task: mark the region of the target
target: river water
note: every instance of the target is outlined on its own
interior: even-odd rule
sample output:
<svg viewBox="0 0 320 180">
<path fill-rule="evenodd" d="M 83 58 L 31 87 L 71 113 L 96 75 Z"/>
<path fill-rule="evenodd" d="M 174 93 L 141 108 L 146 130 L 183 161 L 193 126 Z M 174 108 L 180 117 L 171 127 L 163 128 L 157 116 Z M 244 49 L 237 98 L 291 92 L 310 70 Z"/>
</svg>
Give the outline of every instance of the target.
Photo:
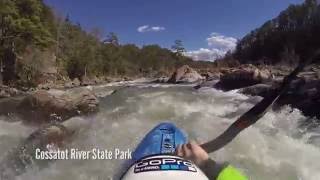
<svg viewBox="0 0 320 180">
<path fill-rule="evenodd" d="M 85 120 L 90 121 L 91 127 L 82 129 L 68 146 L 83 149 L 90 149 L 95 148 L 112 150 L 116 148 L 125 150 L 134 148 L 148 131 L 159 123 L 166 121 L 173 122 L 187 133 L 190 139 L 193 139 L 200 143 L 211 139 L 217 136 L 222 132 L 238 117 L 262 98 L 256 97 L 250 97 L 239 94 L 235 91 L 229 92 L 223 92 L 209 88 L 203 88 L 195 91 L 192 86 L 147 84 L 135 82 L 128 84 L 111 84 L 93 88 L 101 97 L 100 113 L 92 117 L 86 117 Z M 297 110 L 288 107 L 284 107 L 276 112 L 272 111 L 266 114 L 258 123 L 241 133 L 233 142 L 222 149 L 210 155 L 214 159 L 218 161 L 227 161 L 243 171 L 252 180 L 320 180 L 320 150 L 319 131 L 315 122 L 302 125 L 307 119 Z M 82 180 L 105 180 L 114 178 L 124 160 L 62 160 L 52 163 L 49 167 L 41 169 L 32 168 L 16 179 L 20 180 L 69 180 L 73 179 Z M 18 122 L 12 123 L 0 121 L 0 158 L 7 151 L 32 132 L 34 128 L 25 126 Z M 103 96 L 114 89 L 120 89 L 115 93 L 108 96 Z"/>
</svg>

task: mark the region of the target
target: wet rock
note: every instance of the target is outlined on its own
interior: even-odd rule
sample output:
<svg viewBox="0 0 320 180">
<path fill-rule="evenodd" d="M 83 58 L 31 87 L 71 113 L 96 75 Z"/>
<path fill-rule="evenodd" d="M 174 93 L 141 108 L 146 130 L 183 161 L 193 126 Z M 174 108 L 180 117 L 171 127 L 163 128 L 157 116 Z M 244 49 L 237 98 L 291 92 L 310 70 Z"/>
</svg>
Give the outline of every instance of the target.
<svg viewBox="0 0 320 180">
<path fill-rule="evenodd" d="M 207 73 L 202 73 L 201 76 L 205 77 L 206 81 L 210 81 L 218 79 L 222 76 L 222 73 L 220 72 L 205 72 Z"/>
<path fill-rule="evenodd" d="M 240 89 L 239 92 L 247 95 L 258 96 L 265 97 L 274 92 L 275 90 L 274 86 L 273 86 L 269 84 L 258 84 L 251 86 Z"/>
<path fill-rule="evenodd" d="M 320 118 L 320 113 L 319 109 L 320 105 L 320 80 L 317 80 L 308 78 L 304 78 L 304 81 L 297 86 L 291 89 L 287 95 L 282 98 L 281 99 L 280 103 L 285 104 L 290 104 L 294 107 L 300 109 L 305 115 L 310 116 L 315 116 L 319 118 Z"/>
<path fill-rule="evenodd" d="M 314 116 L 320 118 L 320 113 L 319 109 L 320 105 L 320 81 L 312 77 L 306 75 L 306 73 L 301 73 L 299 78 L 295 79 L 291 84 L 287 92 L 281 96 L 279 100 L 275 103 L 274 109 L 278 109 L 280 107 L 284 105 L 289 105 L 302 111 L 303 114 L 307 116 L 314 117 Z M 275 91 L 275 87 L 277 87 L 281 84 L 278 82 L 274 82 L 273 85 L 269 84 L 259 84 L 248 87 L 243 88 L 238 91 L 244 94 L 255 96 L 260 96 L 264 97 L 268 96 Z"/>
<path fill-rule="evenodd" d="M 184 65 L 176 70 L 168 81 L 168 83 L 192 83 L 201 81 L 205 79 L 205 78 L 201 76 L 198 72 L 191 68 L 187 65 Z"/>
<path fill-rule="evenodd" d="M 226 90 L 226 91 L 231 90 L 237 89 L 253 85 L 270 81 L 272 79 L 272 75 L 269 70 L 265 69 L 259 69 L 252 65 L 245 65 L 247 66 L 243 66 L 238 69 L 231 70 L 231 72 L 227 72 L 223 75 L 221 76 L 220 80 L 216 85 L 215 87 L 219 89 Z"/>
<path fill-rule="evenodd" d="M 47 123 L 53 121 L 63 121 L 77 115 L 84 115 L 92 113 L 97 111 L 99 102 L 96 96 L 90 91 L 86 89 L 82 89 L 78 89 L 70 90 L 62 94 L 56 93 L 57 94 L 52 94 L 46 91 L 38 91 L 26 97 L 19 103 L 17 107 L 18 113 L 22 118 L 28 122 L 43 123 Z"/>
<path fill-rule="evenodd" d="M 81 84 L 80 80 L 77 78 L 76 77 L 73 81 L 65 83 L 64 87 L 67 88 L 72 88 L 80 86 Z"/>
<path fill-rule="evenodd" d="M 49 160 L 40 160 L 36 159 L 35 154 L 37 148 L 43 151 L 47 151 L 59 148 L 65 138 L 70 134 L 64 126 L 60 125 L 50 125 L 41 128 L 33 133 L 16 147 L 8 152 L 0 162 L 0 180 L 14 180 L 16 176 L 20 175 L 24 173 L 28 167 L 37 165 L 39 168 L 43 168 L 43 167 L 48 165 Z"/>
<path fill-rule="evenodd" d="M 109 79 L 104 80 L 103 78 L 99 78 L 95 76 L 91 78 L 87 77 L 82 77 L 80 85 L 83 86 L 90 86 L 94 85 L 101 84 L 109 80 Z M 130 78 L 126 77 L 122 79 L 121 78 L 121 82 L 122 80 L 127 81 L 131 80 Z"/>
<path fill-rule="evenodd" d="M 83 130 L 90 128 L 91 123 L 87 120 L 80 118 L 73 118 L 60 124 L 55 123 L 55 124 L 46 125 L 41 127 L 30 135 L 18 145 L 7 153 L 5 155 L 0 161 L 0 180 L 14 180 L 16 176 L 20 175 L 25 172 L 27 168 L 36 166 L 39 168 L 43 168 L 47 167 L 52 160 L 40 160 L 36 158 L 35 153 L 38 148 L 42 151 L 54 151 L 58 149 L 63 151 L 67 144 L 71 141 L 73 137 L 80 133 Z"/>
<path fill-rule="evenodd" d="M 123 81 L 132 81 L 133 79 L 129 77 L 123 77 Z"/>
<path fill-rule="evenodd" d="M 96 85 L 97 84 L 94 79 L 91 79 L 85 76 L 81 78 L 81 86 L 87 86 Z"/>
<path fill-rule="evenodd" d="M 47 80 L 46 82 L 38 85 L 37 88 L 37 89 L 42 90 L 48 90 L 55 87 L 55 83 L 52 81 Z"/>
</svg>

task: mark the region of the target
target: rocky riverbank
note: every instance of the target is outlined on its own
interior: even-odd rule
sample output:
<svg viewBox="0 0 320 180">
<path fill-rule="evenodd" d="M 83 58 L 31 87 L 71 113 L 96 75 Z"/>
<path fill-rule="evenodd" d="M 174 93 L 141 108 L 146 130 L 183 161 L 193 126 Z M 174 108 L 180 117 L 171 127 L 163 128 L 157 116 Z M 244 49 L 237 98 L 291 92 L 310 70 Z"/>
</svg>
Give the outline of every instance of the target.
<svg viewBox="0 0 320 180">
<path fill-rule="evenodd" d="M 184 83 L 199 83 L 195 87 L 196 90 L 202 87 L 209 87 L 219 89 L 224 91 L 237 90 L 241 93 L 248 95 L 265 97 L 274 92 L 277 87 L 279 87 L 284 77 L 290 73 L 293 69 L 293 67 L 283 66 L 255 66 L 251 64 L 245 64 L 237 67 L 229 68 L 218 68 L 213 71 L 209 71 L 201 75 L 195 70 L 186 65 L 179 68 L 173 73 L 171 77 L 162 77 L 155 81 L 157 83 L 173 83 L 177 84 Z M 320 118 L 320 111 L 316 108 L 320 106 L 320 65 L 312 65 L 305 68 L 292 83 L 290 88 L 287 93 L 282 96 L 277 102 L 275 107 L 286 105 L 289 105 L 300 110 L 307 116 Z"/>
<path fill-rule="evenodd" d="M 29 116 L 36 121 L 47 122 L 57 117 L 63 120 L 67 119 L 78 114 L 77 112 L 91 112 L 90 107 L 94 109 L 98 102 L 97 96 L 86 88 L 80 88 L 90 85 L 97 85 L 112 82 L 127 81 L 131 78 L 93 78 L 80 81 L 77 79 L 57 83 L 40 84 L 36 89 L 32 89 L 27 91 L 19 90 L 15 88 L 4 86 L 0 86 L 0 98 L 4 99 L 0 103 L 1 108 L 0 113 L 5 114 L 9 113 L 14 109 L 20 109 L 13 112 L 23 115 L 27 120 Z M 226 91 L 237 90 L 241 93 L 248 95 L 266 97 L 276 89 L 280 84 L 285 76 L 291 72 L 293 68 L 274 66 L 256 66 L 249 64 L 231 68 L 218 68 L 213 71 L 209 71 L 203 74 L 198 73 L 196 70 L 186 65 L 179 68 L 169 77 L 162 77 L 152 82 L 159 83 L 169 83 L 173 84 L 190 83 L 197 83 L 196 89 L 203 87 L 210 87 Z M 320 104 L 320 66 L 314 65 L 306 68 L 304 72 L 300 73 L 297 79 L 292 82 L 291 87 L 287 93 L 281 97 L 277 104 L 278 106 L 289 105 L 300 110 L 306 115 L 311 117 L 315 116 L 319 118 L 320 114 L 316 107 Z M 65 95 L 59 96 L 50 94 L 50 89 L 59 89 Z M 76 92 L 72 89 L 86 89 L 80 92 Z M 37 103 L 39 108 L 32 105 Z M 15 98 L 7 98 L 9 97 L 17 97 Z M 31 107 L 36 109 L 30 109 Z M 48 111 L 49 109 L 53 112 Z"/>
<path fill-rule="evenodd" d="M 49 82 L 39 85 L 35 88 L 11 87 L 2 85 L 0 88 L 0 116 L 12 116 L 17 117 L 25 123 L 30 124 L 41 125 L 56 122 L 62 122 L 75 116 L 89 115 L 98 111 L 99 103 L 98 96 L 102 95 L 91 90 L 90 86 L 96 86 L 113 82 L 119 82 L 132 80 L 129 78 L 108 78 L 100 79 L 96 78 L 94 79 L 86 79 L 84 82 L 77 79 L 67 81 Z M 101 94 L 107 94 L 110 92 L 104 92 Z"/>
<path fill-rule="evenodd" d="M 211 80 L 201 83 L 195 88 L 206 87 L 211 87 L 226 91 L 239 89 L 239 92 L 248 95 L 266 97 L 276 89 L 281 83 L 284 77 L 290 73 L 293 68 L 288 68 L 272 66 L 257 67 L 253 65 L 242 65 L 236 68 L 228 68 L 220 69 Z M 277 103 L 278 106 L 289 105 L 302 111 L 307 116 L 320 118 L 320 111 L 317 109 L 320 105 L 320 66 L 316 65 L 313 65 L 308 67 L 301 73 L 298 76 L 292 83 L 290 88 L 287 93 L 280 98 Z M 218 74 L 221 78 L 216 78 Z M 213 78 L 217 81 L 212 81 Z"/>
<path fill-rule="evenodd" d="M 31 123 L 44 124 L 54 122 L 61 122 L 66 120 L 74 116 L 83 115 L 88 115 L 98 111 L 99 100 L 94 93 L 86 88 L 78 88 L 74 89 L 65 91 L 57 90 L 47 91 L 41 90 L 35 91 L 27 95 L 19 97 L 9 98 L 4 99 L 0 100 L 0 115 L 9 115 L 13 114 L 17 116 L 22 120 L 27 123 Z"/>
</svg>

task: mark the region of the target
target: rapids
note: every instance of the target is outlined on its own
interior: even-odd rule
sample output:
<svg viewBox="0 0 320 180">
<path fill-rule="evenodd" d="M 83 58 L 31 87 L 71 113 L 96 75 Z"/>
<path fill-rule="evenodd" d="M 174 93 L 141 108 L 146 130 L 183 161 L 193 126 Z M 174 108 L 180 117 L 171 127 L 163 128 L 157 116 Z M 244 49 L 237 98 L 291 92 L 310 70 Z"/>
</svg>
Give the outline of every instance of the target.
<svg viewBox="0 0 320 180">
<path fill-rule="evenodd" d="M 85 118 L 91 122 L 91 127 L 85 129 L 75 137 L 69 147 L 81 149 L 90 149 L 94 148 L 105 149 L 133 149 L 149 130 L 159 123 L 165 121 L 173 122 L 187 133 L 189 137 L 201 143 L 216 137 L 222 132 L 238 117 L 261 99 L 260 97 L 250 97 L 240 94 L 235 91 L 223 92 L 209 88 L 203 88 L 195 91 L 192 86 L 148 84 L 139 82 L 127 84 L 112 84 L 91 88 L 99 94 L 117 89 L 116 93 L 108 96 L 101 95 L 100 112 L 94 116 Z M 315 123 L 304 124 L 305 120 L 312 121 L 302 115 L 298 110 L 283 106 L 282 110 L 269 112 L 258 123 L 242 132 L 233 142 L 221 150 L 211 154 L 212 158 L 218 161 L 227 161 L 242 170 L 252 180 L 320 180 L 320 130 Z M 16 179 L 20 180 L 99 180 L 114 179 L 124 160 L 112 160 L 62 160 L 54 162 L 47 168 L 32 168 Z M 25 126 L 18 122 L 13 122 L 0 121 L 0 159 L 4 156 L 6 151 L 13 147 L 32 132 L 35 128 Z M 0 117 L 2 121 L 4 117 Z"/>
</svg>

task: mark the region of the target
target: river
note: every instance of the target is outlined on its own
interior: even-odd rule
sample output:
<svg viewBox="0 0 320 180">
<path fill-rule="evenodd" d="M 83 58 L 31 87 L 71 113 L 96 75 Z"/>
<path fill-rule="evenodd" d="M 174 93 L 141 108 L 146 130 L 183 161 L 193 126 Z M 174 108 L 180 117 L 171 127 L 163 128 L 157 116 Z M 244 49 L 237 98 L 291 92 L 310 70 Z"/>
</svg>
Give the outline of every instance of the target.
<svg viewBox="0 0 320 180">
<path fill-rule="evenodd" d="M 190 139 L 193 139 L 200 143 L 211 139 L 217 136 L 222 132 L 243 113 L 259 101 L 261 97 L 250 97 L 240 94 L 235 91 L 224 92 L 209 88 L 203 88 L 195 91 L 192 86 L 148 84 L 140 82 L 125 84 L 111 84 L 92 88 L 101 96 L 100 112 L 94 116 L 85 118 L 91 124 L 90 128 L 86 128 L 79 133 L 68 146 L 83 149 L 97 148 L 102 149 L 133 149 L 148 131 L 159 123 L 166 121 L 173 122 L 187 133 Z M 264 116 L 258 123 L 242 132 L 233 142 L 222 149 L 210 155 L 214 159 L 218 161 L 227 161 L 243 171 L 252 180 L 320 180 L 320 142 L 319 138 L 320 130 L 314 123 L 303 124 L 307 119 L 298 110 L 284 107 L 277 112 L 271 111 Z M 62 160 L 52 163 L 49 167 L 41 169 L 32 168 L 16 179 L 20 180 L 69 180 L 73 179 L 82 180 L 104 180 L 113 178 L 124 160 L 112 160 Z M 0 121 L 0 157 L 4 156 L 5 152 L 14 146 L 32 132 L 34 128 L 25 126 L 18 122 L 10 122 Z M 116 93 L 104 97 L 104 93 L 119 88 Z"/>
</svg>

